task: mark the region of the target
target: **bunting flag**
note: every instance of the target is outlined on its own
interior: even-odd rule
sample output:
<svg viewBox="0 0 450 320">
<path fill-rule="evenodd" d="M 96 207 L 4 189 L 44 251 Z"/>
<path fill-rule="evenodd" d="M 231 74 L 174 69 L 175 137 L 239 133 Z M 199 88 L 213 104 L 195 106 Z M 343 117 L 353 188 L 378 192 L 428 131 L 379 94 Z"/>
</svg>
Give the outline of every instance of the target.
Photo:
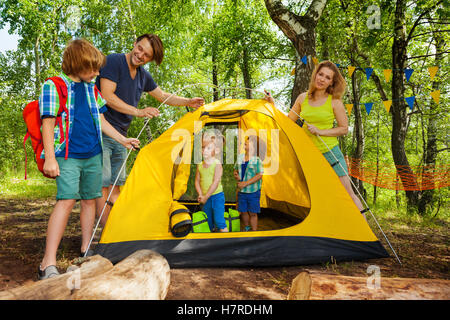
<svg viewBox="0 0 450 320">
<path fill-rule="evenodd" d="M 438 66 L 434 66 L 432 67 L 428 67 L 428 69 L 430 76 L 431 80 L 433 80 L 438 70 Z"/>
<path fill-rule="evenodd" d="M 370 103 L 364 103 L 366 110 L 367 114 L 369 115 L 371 110 L 374 103 L 372 102 L 368 102 Z"/>
<path fill-rule="evenodd" d="M 353 107 L 353 104 L 345 104 L 348 114 L 349 115 L 350 115 Z"/>
<path fill-rule="evenodd" d="M 410 96 L 412 97 L 406 97 L 405 100 L 409 106 L 412 111 L 413 109 L 415 98 L 415 96 Z"/>
<path fill-rule="evenodd" d="M 302 57 L 301 60 L 305 65 L 307 64 L 308 60 L 306 55 Z"/>
<path fill-rule="evenodd" d="M 314 57 L 306 55 L 301 58 L 302 63 L 306 65 L 308 64 L 308 57 L 311 57 L 311 61 L 316 65 L 320 62 L 317 57 Z M 431 66 L 427 68 L 430 75 L 431 80 L 433 80 L 439 69 L 439 66 Z M 349 65 L 350 66 L 346 67 L 339 63 L 335 63 L 338 68 L 348 68 L 348 75 L 351 77 L 353 73 L 357 68 L 357 67 Z M 376 69 L 379 70 L 383 70 L 386 82 L 389 82 L 392 74 L 393 69 Z M 405 75 L 407 82 L 409 82 L 411 76 L 415 69 L 409 68 L 404 68 L 403 71 Z M 367 79 L 368 81 L 374 69 L 367 67 L 368 68 L 363 68 L 366 72 Z M 399 69 L 394 69 L 397 70 Z"/>
<path fill-rule="evenodd" d="M 407 82 L 409 82 L 411 76 L 414 70 L 415 69 L 406 68 L 408 69 L 404 69 L 404 71 Z"/>
<path fill-rule="evenodd" d="M 348 71 L 349 77 L 351 77 L 356 68 L 357 67 L 352 66 L 348 66 Z"/>
<path fill-rule="evenodd" d="M 439 104 L 440 94 L 440 90 L 437 90 L 430 93 L 430 94 L 433 99 L 436 103 L 437 104 Z"/>
<path fill-rule="evenodd" d="M 391 77 L 392 71 L 392 69 L 384 69 L 383 71 L 386 82 L 389 82 Z"/>
<path fill-rule="evenodd" d="M 386 100 L 384 101 L 383 102 L 384 106 L 387 112 L 388 113 L 389 113 L 391 105 L 392 105 L 392 100 Z"/>
<path fill-rule="evenodd" d="M 370 77 L 373 71 L 373 68 L 365 68 L 367 80 L 369 80 Z"/>
<path fill-rule="evenodd" d="M 296 68 L 294 67 L 291 72 L 290 75 L 295 75 L 295 72 Z"/>
</svg>

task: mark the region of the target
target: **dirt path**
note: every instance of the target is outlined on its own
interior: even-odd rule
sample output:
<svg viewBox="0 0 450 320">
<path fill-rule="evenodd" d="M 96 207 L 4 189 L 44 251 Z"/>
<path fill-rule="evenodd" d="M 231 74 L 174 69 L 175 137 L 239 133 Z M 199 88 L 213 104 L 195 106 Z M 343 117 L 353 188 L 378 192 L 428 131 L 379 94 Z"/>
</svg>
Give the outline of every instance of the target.
<svg viewBox="0 0 450 320">
<path fill-rule="evenodd" d="M 382 277 L 409 277 L 450 279 L 449 267 L 450 257 L 448 227 L 443 227 L 441 231 L 424 228 L 410 228 L 406 226 L 397 231 L 386 233 L 403 262 L 402 266 L 393 258 L 356 262 L 331 263 L 305 266 L 274 268 L 192 268 L 171 270 L 171 283 L 167 299 L 227 299 L 231 300 L 248 299 L 285 299 L 292 281 L 299 272 L 306 270 L 331 274 L 362 276 L 369 276 L 366 272 L 369 265 L 376 265 L 380 267 Z M 11 288 L 36 280 L 36 272 L 44 252 L 47 221 L 54 204 L 54 199 L 28 201 L 0 198 L 0 290 Z M 78 255 L 80 247 L 79 207 L 75 207 L 71 216 L 58 252 L 58 267 L 63 273 Z"/>
</svg>

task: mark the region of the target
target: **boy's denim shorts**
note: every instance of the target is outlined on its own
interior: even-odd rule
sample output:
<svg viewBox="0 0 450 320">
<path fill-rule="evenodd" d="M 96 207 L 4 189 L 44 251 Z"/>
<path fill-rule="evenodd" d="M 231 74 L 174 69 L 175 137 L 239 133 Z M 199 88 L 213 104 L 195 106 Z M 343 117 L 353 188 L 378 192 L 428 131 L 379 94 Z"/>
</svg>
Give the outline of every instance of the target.
<svg viewBox="0 0 450 320">
<path fill-rule="evenodd" d="M 60 171 L 60 175 L 56 177 L 57 191 L 56 200 L 75 199 L 94 199 L 102 196 L 101 186 L 102 180 L 102 162 L 101 153 L 88 159 L 81 159 L 69 158 L 66 160 L 62 157 L 56 157 Z"/>
<path fill-rule="evenodd" d="M 242 213 L 244 212 L 255 213 L 260 213 L 260 204 L 261 190 L 251 193 L 245 193 L 239 192 L 238 195 L 238 211 Z"/>
<path fill-rule="evenodd" d="M 114 184 L 121 168 L 127 156 L 127 149 L 119 143 L 104 134 L 103 135 L 103 176 L 102 186 L 106 188 Z M 126 165 L 122 171 L 116 183 L 117 186 L 121 186 L 125 184 L 126 178 Z"/>
</svg>

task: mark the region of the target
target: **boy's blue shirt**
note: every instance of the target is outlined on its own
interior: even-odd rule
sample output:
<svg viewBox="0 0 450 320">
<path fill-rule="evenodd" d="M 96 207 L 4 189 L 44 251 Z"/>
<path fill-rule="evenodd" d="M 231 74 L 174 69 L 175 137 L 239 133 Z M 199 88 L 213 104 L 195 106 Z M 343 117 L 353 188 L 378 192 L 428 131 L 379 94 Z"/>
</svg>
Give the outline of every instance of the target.
<svg viewBox="0 0 450 320">
<path fill-rule="evenodd" d="M 264 171 L 262 162 L 260 158 L 256 156 L 249 157 L 249 160 L 245 171 L 244 178 L 240 181 L 247 181 L 254 177 L 255 175 L 259 173 L 263 174 Z M 262 183 L 262 178 L 256 182 L 240 190 L 240 192 L 247 193 L 252 193 L 256 192 L 261 189 Z M 239 172 L 239 177 L 242 177 L 242 165 L 245 161 L 245 154 L 240 154 L 237 159 L 234 169 Z"/>
<path fill-rule="evenodd" d="M 100 147 L 102 144 L 102 136 L 100 114 L 106 111 L 106 102 L 99 92 L 97 99 L 94 91 L 95 85 L 95 81 L 88 83 L 83 82 L 85 89 L 87 102 L 90 109 L 96 130 L 97 138 L 100 143 Z M 48 80 L 43 84 L 39 98 L 39 105 L 41 118 L 47 116 L 56 117 L 59 109 L 59 98 L 55 84 L 52 80 Z M 63 111 L 62 116 L 63 132 L 66 133 L 66 119 L 68 116 L 69 124 L 69 129 L 68 133 L 69 141 L 69 148 L 72 135 L 75 112 L 75 84 L 77 84 L 62 72 L 60 76 L 66 84 L 67 88 L 67 99 L 66 106 L 68 110 L 68 115 Z M 54 130 L 54 144 L 55 156 L 65 156 L 65 145 L 66 143 L 64 134 L 61 138 L 60 130 L 57 125 Z M 41 158 L 44 158 L 44 150 L 41 155 Z"/>
</svg>

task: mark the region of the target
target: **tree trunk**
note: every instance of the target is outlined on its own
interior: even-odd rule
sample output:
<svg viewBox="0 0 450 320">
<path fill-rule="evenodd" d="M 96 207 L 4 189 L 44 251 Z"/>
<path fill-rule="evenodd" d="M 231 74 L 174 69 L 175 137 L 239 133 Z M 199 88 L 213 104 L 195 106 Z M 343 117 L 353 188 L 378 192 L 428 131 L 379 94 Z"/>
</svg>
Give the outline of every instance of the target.
<svg viewBox="0 0 450 320">
<path fill-rule="evenodd" d="M 35 96 L 38 97 L 40 93 L 41 82 L 40 81 L 40 61 L 39 48 L 40 36 L 38 35 L 35 42 L 34 46 L 35 64 Z"/>
<path fill-rule="evenodd" d="M 436 164 L 437 153 L 437 133 L 438 129 L 436 124 L 439 115 L 438 108 L 434 101 L 431 101 L 429 108 L 429 116 L 427 126 L 427 133 L 424 154 L 423 184 L 428 185 L 434 183 L 433 179 L 434 177 L 433 171 Z M 418 206 L 419 213 L 423 214 L 427 212 L 427 207 L 432 206 L 435 195 L 435 189 L 431 189 L 429 190 L 424 190 Z M 442 65 L 443 59 L 443 55 L 441 54 L 445 49 L 445 41 L 439 33 L 435 32 L 433 36 L 436 48 L 435 65 L 438 66 Z M 433 91 L 440 89 L 441 81 L 438 79 L 433 81 L 432 85 Z"/>
<path fill-rule="evenodd" d="M 356 69 L 351 78 L 352 82 L 352 89 L 354 117 L 354 136 L 356 140 L 356 147 L 353 152 L 352 157 L 355 159 L 361 160 L 363 157 L 365 145 L 365 140 L 361 109 L 360 105 L 359 84 L 357 71 Z M 362 196 L 365 192 L 362 181 L 356 178 L 351 177 L 355 186 L 357 186 L 359 191 Z M 356 164 L 358 171 L 362 169 Z M 357 170 L 352 168 L 352 172 Z M 360 172 L 357 173 L 360 175 Z"/>
<path fill-rule="evenodd" d="M 408 124 L 407 106 L 404 97 L 405 88 L 403 80 L 403 73 L 406 66 L 407 54 L 406 26 L 405 21 L 406 0 L 397 0 L 394 22 L 394 39 L 392 47 L 392 54 L 393 60 L 392 67 L 393 71 L 392 86 L 392 121 L 393 123 L 391 141 L 391 148 L 394 161 L 401 179 L 404 186 L 413 184 L 411 188 L 417 190 L 417 186 L 414 188 L 415 178 L 408 161 L 405 150 L 405 140 L 407 132 Z M 408 203 L 408 207 L 417 207 L 419 196 L 418 191 L 405 191 Z M 402 172 L 399 172 L 400 168 Z"/>
<path fill-rule="evenodd" d="M 213 44 L 212 53 L 212 79 L 214 87 L 213 90 L 213 101 L 218 101 L 219 99 L 218 79 L 218 75 L 217 56 L 217 52 L 216 44 Z"/>
<path fill-rule="evenodd" d="M 379 171 L 379 145 L 380 125 L 380 113 L 378 108 L 377 113 L 377 127 L 376 144 L 377 142 L 376 149 L 376 174 L 373 192 L 373 204 L 376 205 L 377 195 L 377 187 Z"/>
<path fill-rule="evenodd" d="M 314 65 L 311 58 L 316 56 L 316 41 L 315 28 L 319 19 L 322 14 L 328 0 L 313 0 L 310 5 L 307 11 L 303 16 L 299 16 L 291 12 L 283 5 L 281 1 L 273 0 L 265 0 L 266 7 L 272 19 L 289 39 L 292 43 L 296 51 L 296 56 L 295 77 L 294 84 L 291 96 L 291 107 L 299 94 L 308 90 L 311 75 L 314 69 Z M 302 56 L 308 56 L 308 62 L 305 66 L 301 61 Z"/>
<path fill-rule="evenodd" d="M 302 272 L 293 280 L 288 296 L 288 300 L 386 300 L 390 299 L 401 300 L 447 300 L 450 295 L 450 280 L 432 279 L 396 278 L 385 278 L 368 275 L 368 277 L 355 277 L 314 273 Z"/>
<path fill-rule="evenodd" d="M 11 300 L 15 299 L 24 300 L 28 299 L 49 300 L 127 300 L 135 300 L 164 299 L 167 294 L 170 282 L 170 270 L 167 260 L 159 254 L 150 250 L 140 250 L 113 266 L 110 261 L 98 255 L 91 257 L 78 268 L 74 267 L 74 270 L 53 278 L 36 282 L 30 285 L 0 292 L 0 299 L 6 299 Z"/>
<path fill-rule="evenodd" d="M 251 78 L 249 63 L 249 61 L 248 52 L 246 47 L 244 47 L 243 52 L 243 57 L 241 69 L 242 69 L 243 76 L 245 88 L 247 88 L 252 89 Z M 252 91 L 250 90 L 245 90 L 247 99 L 251 99 L 253 98 Z"/>
</svg>

